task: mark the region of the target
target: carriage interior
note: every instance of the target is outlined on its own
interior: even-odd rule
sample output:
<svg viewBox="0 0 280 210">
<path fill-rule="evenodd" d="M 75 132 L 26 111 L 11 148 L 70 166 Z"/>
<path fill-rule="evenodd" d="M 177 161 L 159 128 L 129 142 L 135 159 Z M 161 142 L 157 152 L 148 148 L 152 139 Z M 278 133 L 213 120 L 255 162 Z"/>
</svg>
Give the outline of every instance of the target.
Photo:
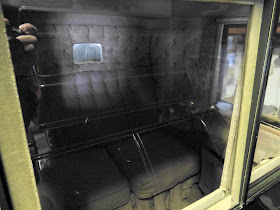
<svg viewBox="0 0 280 210">
<path fill-rule="evenodd" d="M 31 0 L 27 0 L 15 5 L 6 4 L 4 9 L 11 23 L 31 23 L 38 28 L 36 52 L 38 61 L 38 67 L 35 72 L 40 86 L 41 94 L 36 113 L 27 131 L 28 141 L 41 203 L 43 209 L 124 209 L 143 210 L 182 209 L 217 189 L 221 179 L 238 75 L 241 66 L 246 36 L 246 20 L 250 12 L 250 6 L 246 5 L 197 2 L 191 2 L 180 0 L 120 0 L 74 1 L 60 0 L 53 4 L 51 0 L 44 3 Z M 232 19 L 245 21 L 242 26 L 245 31 L 225 29 L 221 30 L 221 22 Z M 265 156 L 261 153 L 256 160 L 256 167 L 261 161 L 279 153 L 276 150 Z M 232 54 L 236 55 L 232 64 Z"/>
</svg>

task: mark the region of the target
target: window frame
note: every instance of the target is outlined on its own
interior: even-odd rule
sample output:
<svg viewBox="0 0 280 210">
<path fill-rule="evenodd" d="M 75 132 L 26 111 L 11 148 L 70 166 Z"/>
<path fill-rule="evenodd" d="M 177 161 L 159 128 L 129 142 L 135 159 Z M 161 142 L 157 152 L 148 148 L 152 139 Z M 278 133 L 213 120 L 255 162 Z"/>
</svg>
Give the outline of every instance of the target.
<svg viewBox="0 0 280 210">
<path fill-rule="evenodd" d="M 0 96 L 1 107 L 0 112 L 1 117 L 0 128 L 0 148 L 1 158 L 6 180 L 7 186 L 9 190 L 8 200 L 11 199 L 13 209 L 30 209 L 39 210 L 41 207 L 37 190 L 34 173 L 28 146 L 19 98 L 18 94 L 13 66 L 10 54 L 10 50 L 4 20 L 2 6 L 0 3 L 0 33 L 2 38 L 0 41 L 0 57 L 1 63 L 0 68 L 1 72 L 0 77 L 1 81 L 0 88 L 1 93 Z"/>
<path fill-rule="evenodd" d="M 271 20 L 274 16 L 274 8 L 278 0 L 266 0 L 264 5 L 264 0 L 217 0 L 213 1 L 209 0 L 190 0 L 193 1 L 244 4 L 252 6 L 250 20 L 249 18 L 248 30 L 245 47 L 244 67 L 242 72 L 244 79 L 243 87 L 240 96 L 236 98 L 230 133 L 229 141 L 235 140 L 236 145 L 228 146 L 226 154 L 225 165 L 223 170 L 222 181 L 220 188 L 189 206 L 183 209 L 221 209 L 219 208 L 228 209 L 237 206 L 243 206 L 245 201 L 244 196 L 247 192 L 250 175 L 249 171 L 251 162 L 250 159 L 254 150 L 253 143 L 255 140 L 252 135 L 256 130 L 258 122 L 256 118 L 260 114 L 259 104 L 261 101 L 260 96 L 261 88 L 263 84 L 262 76 L 264 72 L 266 64 L 270 33 L 272 29 Z M 11 59 L 8 45 L 7 37 L 4 29 L 5 27 L 3 14 L 1 4 L 0 6 L 0 35 L 5 38 L 0 40 L 0 44 L 1 48 L 0 57 L 3 61 L 0 68 L 2 69 L 0 76 L 5 83 L 0 83 L 0 90 L 11 89 L 9 94 L 0 94 L 0 100 L 9 105 L 9 109 L 0 109 L 2 119 L 6 124 L 0 124 L 0 134 L 1 138 L 0 145 L 2 159 L 12 202 L 14 209 L 41 209 L 30 156 L 26 142 L 27 143 L 23 122 Z M 262 14 L 272 13 L 273 17 L 266 17 L 262 19 Z M 25 177 L 18 177 L 16 171 L 24 172 Z M 268 34 L 260 29 L 266 25 L 270 26 L 264 29 Z M 7 133 L 7 122 L 11 125 Z M 264 41 L 263 45 L 258 41 Z M 269 11 L 273 8 L 273 12 Z M 16 110 L 13 113 L 12 109 Z"/>
<path fill-rule="evenodd" d="M 221 184 L 220 188 L 191 205 L 185 208 L 185 210 L 192 209 L 215 209 L 223 207 L 225 209 L 242 207 L 246 201 L 248 186 L 252 163 L 252 153 L 255 149 L 252 144 L 254 129 L 258 124 L 256 118 L 260 113 L 259 107 L 257 105 L 260 101 L 260 93 L 263 86 L 262 76 L 264 75 L 269 48 L 269 41 L 271 37 L 271 32 L 273 28 L 272 23 L 275 16 L 275 8 L 278 0 L 265 1 L 265 6 L 263 1 L 255 1 L 252 10 L 248 25 L 244 57 L 244 86 L 242 90 L 242 97 L 235 99 L 235 107 L 240 104 L 240 115 L 234 118 L 237 113 L 233 113 L 231 128 L 233 134 L 237 130 L 236 142 L 235 149 L 231 150 L 234 153 L 228 167 L 231 171 L 226 174 L 226 170 L 224 166 L 222 179 L 226 179 Z M 226 158 L 229 156 L 230 149 L 227 147 Z M 258 34 L 258 40 L 254 39 L 254 34 Z M 237 124 L 236 129 L 232 129 L 232 125 Z M 256 189 L 258 191 L 264 184 Z M 265 14 L 263 19 L 261 14 Z M 262 29 L 262 33 L 260 33 L 260 29 Z"/>
<path fill-rule="evenodd" d="M 214 81 L 217 85 L 213 88 L 212 93 L 212 104 L 216 101 L 223 101 L 221 97 L 221 91 L 223 83 L 222 74 L 225 56 L 221 52 L 222 50 L 220 46 L 227 47 L 222 44 L 226 44 L 226 39 L 223 37 L 227 37 L 227 31 L 224 29 L 231 28 L 237 28 L 246 26 L 247 19 L 237 18 L 233 18 L 231 19 L 223 19 L 217 20 L 220 24 L 218 31 L 221 37 L 218 42 L 217 48 L 219 48 L 219 55 L 216 61 L 215 78 L 218 78 Z M 267 180 L 270 175 L 273 176 L 272 174 L 273 170 L 276 174 L 280 166 L 280 157 L 276 157 L 264 165 L 261 166 L 257 169 L 251 172 L 251 177 L 249 183 L 250 185 L 248 191 L 248 203 L 255 197 L 256 197 L 256 193 L 259 194 L 258 189 L 264 188 L 264 185 L 269 184 Z M 280 132 L 280 128 L 274 126 L 261 120 L 260 125 L 267 125 L 272 129 L 276 129 L 277 134 Z M 279 32 L 280 24 L 276 20 L 275 24 L 278 26 L 274 26 L 279 37 Z M 270 68 L 270 62 L 267 58 L 266 68 Z M 266 179 L 265 184 L 261 185 L 260 182 L 262 182 Z M 275 175 L 272 182 L 275 183 Z M 264 92 L 265 94 L 265 87 L 262 87 Z M 262 112 L 260 110 L 260 117 Z M 263 85 L 266 86 L 266 84 Z"/>
<path fill-rule="evenodd" d="M 255 87 L 254 92 L 255 108 L 254 118 L 251 118 L 251 121 L 253 121 L 252 132 L 247 134 L 248 145 L 246 145 L 248 148 L 248 152 L 245 157 L 247 160 L 246 167 L 244 171 L 244 177 L 243 175 L 244 182 L 242 190 L 243 191 L 241 199 L 243 203 L 248 203 L 252 198 L 252 196 L 259 196 L 267 187 L 267 189 L 272 186 L 280 180 L 280 165 L 277 167 L 272 167 L 273 163 L 274 164 L 280 161 L 277 158 L 270 163 L 272 164 L 264 165 L 263 169 L 269 169 L 273 170 L 269 172 L 262 177 L 258 177 L 259 179 L 251 186 L 250 180 L 252 173 L 252 164 L 254 156 L 258 134 L 260 123 L 261 123 L 262 109 L 264 102 L 271 61 L 272 54 L 273 50 L 273 40 L 277 30 L 279 15 L 280 1 L 267 1 L 266 4 L 263 15 L 263 21 L 261 35 L 263 38 L 260 42 L 260 49 L 258 54 L 258 68 L 262 70 L 262 74 L 257 78 L 260 82 L 259 88 Z M 263 60 L 259 58 L 259 57 L 263 56 Z"/>
</svg>

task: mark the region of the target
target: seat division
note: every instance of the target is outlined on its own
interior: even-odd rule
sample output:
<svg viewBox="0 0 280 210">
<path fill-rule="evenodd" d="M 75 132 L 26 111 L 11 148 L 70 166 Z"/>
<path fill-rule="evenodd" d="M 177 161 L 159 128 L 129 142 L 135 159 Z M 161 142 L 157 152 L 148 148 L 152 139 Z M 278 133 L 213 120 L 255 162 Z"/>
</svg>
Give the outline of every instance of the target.
<svg viewBox="0 0 280 210">
<path fill-rule="evenodd" d="M 141 134 L 140 135 L 146 151 L 146 153 L 150 160 L 152 167 L 150 168 L 148 160 L 144 165 L 141 155 L 140 155 L 137 147 L 132 138 L 110 145 L 108 149 L 124 173 L 128 178 L 131 190 L 135 193 L 138 198 L 143 199 L 149 198 L 161 192 L 166 190 L 183 181 L 186 180 L 199 172 L 199 157 L 184 141 L 161 130 L 159 131 L 153 131 Z"/>
</svg>

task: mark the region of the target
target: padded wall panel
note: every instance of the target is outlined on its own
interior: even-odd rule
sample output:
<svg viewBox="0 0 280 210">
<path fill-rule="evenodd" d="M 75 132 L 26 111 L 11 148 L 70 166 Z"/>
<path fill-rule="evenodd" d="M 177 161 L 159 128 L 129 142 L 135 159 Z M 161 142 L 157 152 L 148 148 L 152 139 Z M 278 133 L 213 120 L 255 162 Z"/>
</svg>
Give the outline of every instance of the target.
<svg viewBox="0 0 280 210">
<path fill-rule="evenodd" d="M 162 20 L 160 25 L 157 20 L 115 16 L 83 15 L 72 14 L 73 16 L 67 14 L 57 14 L 46 19 L 46 24 L 36 25 L 41 33 L 38 45 L 41 66 L 42 90 L 42 100 L 40 106 L 40 121 L 42 128 L 53 128 L 78 123 L 82 126 L 85 121 L 102 124 L 98 129 L 102 129 L 105 136 L 144 126 L 153 125 L 170 120 L 181 118 L 187 114 L 188 104 L 195 97 L 204 98 L 209 91 L 209 73 L 205 74 L 203 71 L 208 72 L 208 67 L 204 66 L 197 73 L 197 60 L 204 50 L 200 43 L 203 32 L 201 22 L 182 21 L 174 20 L 176 25 L 167 24 Z M 103 63 L 73 64 L 73 46 L 77 43 L 101 43 L 103 50 Z M 79 20 L 72 22 L 76 24 L 69 24 L 72 18 L 77 16 Z M 111 125 L 119 129 L 109 129 L 105 122 Z M 199 86 L 201 90 L 198 95 L 193 94 Z M 196 80 L 191 82 L 194 73 Z M 88 23 L 90 16 L 93 24 Z M 53 22 L 57 17 L 57 25 Z M 101 137 L 98 133 L 95 138 Z M 95 130 L 96 126 L 91 128 Z"/>
<path fill-rule="evenodd" d="M 40 118 L 42 124 L 50 123 L 62 120 L 68 120 L 79 115 L 84 115 L 104 112 L 104 116 L 109 111 L 119 110 L 121 112 L 126 112 L 128 108 L 135 107 L 145 104 L 154 103 L 155 99 L 149 95 L 149 90 L 143 92 L 141 89 L 141 82 L 137 82 L 137 77 L 142 74 L 147 74 L 146 68 L 150 69 L 151 59 L 149 55 L 150 31 L 142 28 L 132 27 L 102 26 L 84 25 L 41 25 L 42 30 L 46 32 L 39 41 L 39 51 L 41 66 L 41 74 L 46 75 L 55 75 L 48 78 L 43 78 L 42 82 L 44 86 L 42 90 L 43 99 L 40 108 Z M 74 43 L 93 43 L 102 43 L 103 50 L 104 62 L 100 63 L 74 65 L 72 56 L 73 54 L 72 48 Z M 150 76 L 142 85 L 153 78 Z M 143 66 L 144 71 L 134 69 L 138 69 Z M 68 112 L 69 115 L 63 114 Z M 70 97 L 68 93 L 72 93 Z M 71 75 L 64 75 L 71 73 Z"/>
<path fill-rule="evenodd" d="M 139 67 L 151 67 L 151 59 L 149 55 L 150 35 L 150 31 L 146 29 L 137 27 L 124 27 L 100 25 L 39 25 L 38 28 L 43 31 L 42 36 L 39 40 L 38 46 L 41 65 L 41 74 L 50 74 L 73 73 L 80 71 L 106 70 L 129 69 Z M 103 48 L 104 63 L 90 64 L 73 65 L 73 45 L 78 43 L 100 43 Z M 68 70 L 62 67 L 65 66 L 73 66 Z"/>
</svg>

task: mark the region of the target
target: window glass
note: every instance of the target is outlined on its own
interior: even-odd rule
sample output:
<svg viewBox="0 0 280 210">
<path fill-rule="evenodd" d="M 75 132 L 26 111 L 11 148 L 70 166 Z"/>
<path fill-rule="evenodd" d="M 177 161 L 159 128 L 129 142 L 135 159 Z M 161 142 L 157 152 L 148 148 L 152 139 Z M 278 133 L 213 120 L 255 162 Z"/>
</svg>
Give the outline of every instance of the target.
<svg viewBox="0 0 280 210">
<path fill-rule="evenodd" d="M 259 130 L 257 143 L 253 161 L 253 168 L 250 183 L 254 182 L 275 168 L 280 165 L 280 151 L 279 147 L 280 139 L 280 132 L 279 128 L 280 124 L 279 116 L 279 93 L 280 65 L 280 54 L 279 35 L 280 29 L 278 26 L 276 37 L 277 39 L 274 46 L 269 73 L 268 81 L 266 90 L 261 119 L 261 124 Z M 225 54 L 222 54 L 220 64 L 221 68 L 220 77 L 220 93 L 218 105 L 221 113 L 231 115 L 232 108 L 231 104 L 234 103 L 236 88 L 239 79 L 236 76 L 240 71 L 242 63 L 242 59 L 244 52 L 245 42 L 246 26 L 242 25 L 225 25 L 223 36 L 223 47 Z"/>
<path fill-rule="evenodd" d="M 73 47 L 73 56 L 74 62 L 75 64 L 92 63 L 97 62 L 101 62 L 103 61 L 102 48 L 101 44 L 95 43 L 90 43 L 88 44 L 75 44 Z"/>
<path fill-rule="evenodd" d="M 267 85 L 265 97 L 264 104 L 262 112 L 262 115 L 265 121 L 267 121 L 276 126 L 279 127 L 279 123 L 277 122 L 280 116 L 279 108 L 280 106 L 279 88 L 280 70 L 279 72 L 280 66 L 280 47 L 276 46 L 273 50 L 270 68 L 269 72 L 269 76 Z"/>
<path fill-rule="evenodd" d="M 220 99 L 233 104 L 235 96 L 235 93 L 238 81 L 238 76 L 241 68 L 243 55 L 245 46 L 246 26 L 238 25 L 225 25 L 223 37 L 223 50 L 227 54 L 223 55 L 223 59 L 221 65 L 222 65 L 221 80 L 222 85 L 221 89 L 221 93 Z"/>
<path fill-rule="evenodd" d="M 189 205 L 217 189 L 221 180 L 233 104 L 228 98 L 234 97 L 244 50 L 246 26 L 226 27 L 221 44 L 217 39 L 220 35 L 218 19 L 249 17 L 250 6 L 246 5 L 180 1 L 106 1 L 76 1 L 71 5 L 61 5 L 55 10 L 37 7 L 21 10 L 21 22 L 30 22 L 38 28 L 38 42 L 36 51 L 39 61 L 38 77 L 40 82 L 40 100 L 37 111 L 28 127 L 28 139 L 42 207 L 48 209 L 180 209 Z M 216 59 L 222 57 L 221 62 L 216 64 L 223 69 L 223 74 L 220 94 L 214 104 L 210 104 L 210 97 L 215 75 Z"/>
<path fill-rule="evenodd" d="M 257 142 L 255 152 L 251 178 L 250 183 L 257 181 L 258 179 L 266 174 L 280 165 L 280 133 L 279 98 L 279 90 L 280 68 L 279 61 L 280 47 L 277 41 L 276 42 L 272 53 L 272 57 L 270 66 L 268 79 L 263 106 L 261 120 L 261 124 L 259 129 Z M 279 38 L 279 33 L 276 36 L 277 39 Z"/>
</svg>

